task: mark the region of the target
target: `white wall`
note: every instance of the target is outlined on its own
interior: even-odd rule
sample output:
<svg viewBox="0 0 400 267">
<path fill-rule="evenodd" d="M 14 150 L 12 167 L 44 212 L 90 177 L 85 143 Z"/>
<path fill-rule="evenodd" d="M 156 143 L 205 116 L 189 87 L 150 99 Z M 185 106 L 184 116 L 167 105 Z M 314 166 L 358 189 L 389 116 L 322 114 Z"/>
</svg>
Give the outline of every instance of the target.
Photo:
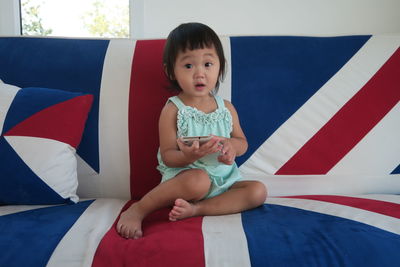
<svg viewBox="0 0 400 267">
<path fill-rule="evenodd" d="M 132 38 L 165 38 L 172 29 L 182 22 L 195 21 L 206 23 L 221 35 L 332 35 L 400 33 L 400 0 L 130 0 L 132 8 L 131 16 L 132 20 L 131 34 Z M 0 0 L 0 35 L 19 35 L 19 21 L 18 0 Z"/>
<path fill-rule="evenodd" d="M 138 12 L 143 12 L 134 23 L 138 23 L 142 26 L 134 31 L 133 38 L 153 38 L 166 37 L 170 30 L 182 22 L 195 21 L 202 22 L 209 25 L 220 35 L 255 35 L 259 34 L 276 35 L 332 35 L 400 33 L 400 0 L 201 0 L 133 0 L 137 4 L 141 3 L 144 8 Z"/>
<path fill-rule="evenodd" d="M 17 0 L 0 0 L 0 35 L 18 35 L 20 32 L 19 9 L 19 1 Z"/>
</svg>

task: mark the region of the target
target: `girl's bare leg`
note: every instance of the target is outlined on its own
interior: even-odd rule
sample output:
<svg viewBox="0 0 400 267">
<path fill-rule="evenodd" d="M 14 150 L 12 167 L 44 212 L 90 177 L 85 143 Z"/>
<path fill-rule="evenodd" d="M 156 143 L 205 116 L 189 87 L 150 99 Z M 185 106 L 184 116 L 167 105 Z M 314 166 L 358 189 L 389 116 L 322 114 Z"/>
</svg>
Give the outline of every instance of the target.
<svg viewBox="0 0 400 267">
<path fill-rule="evenodd" d="M 177 199 L 174 206 L 169 215 L 171 221 L 175 221 L 181 219 L 194 216 L 207 215 L 220 215 L 236 213 L 256 207 L 264 203 L 267 195 L 266 187 L 262 183 L 255 181 L 242 181 L 234 184 L 229 190 L 222 194 L 215 197 L 192 203 L 181 198 Z"/>
<path fill-rule="evenodd" d="M 167 181 L 160 184 L 148 193 L 139 201 L 133 204 L 125 211 L 121 215 L 117 225 L 117 230 L 121 237 L 138 239 L 143 236 L 141 225 L 144 218 L 150 213 L 156 210 L 173 205 L 176 199 L 184 199 L 188 201 L 196 201 L 202 199 L 208 193 L 211 183 L 207 173 L 198 169 L 190 169 L 192 170 L 183 171 L 175 177 Z"/>
</svg>

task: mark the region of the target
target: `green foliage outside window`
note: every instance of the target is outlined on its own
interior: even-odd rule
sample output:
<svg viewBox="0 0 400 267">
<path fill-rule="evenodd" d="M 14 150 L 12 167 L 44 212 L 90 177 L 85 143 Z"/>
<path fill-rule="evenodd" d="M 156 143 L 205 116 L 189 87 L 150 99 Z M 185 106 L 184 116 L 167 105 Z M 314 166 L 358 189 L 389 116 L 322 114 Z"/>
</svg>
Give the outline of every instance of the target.
<svg viewBox="0 0 400 267">
<path fill-rule="evenodd" d="M 87 1 L 91 1 L 86 9 L 79 10 L 80 7 L 76 7 L 82 15 L 78 19 L 82 29 L 86 32 L 85 36 L 90 37 L 128 38 L 129 38 L 129 0 L 84 0 Z M 50 36 L 55 34 L 60 35 L 66 35 L 56 31 L 56 27 L 52 28 L 44 23 L 44 16 L 43 7 L 47 4 L 46 1 L 55 1 L 53 0 L 21 0 L 21 15 L 22 35 L 29 35 Z M 70 21 L 66 21 L 65 25 L 69 25 Z"/>
<path fill-rule="evenodd" d="M 117 4 L 116 5 L 112 14 L 110 14 L 109 9 L 105 6 L 104 1 L 96 0 L 93 4 L 93 11 L 87 12 L 83 18 L 85 26 L 92 35 L 102 37 L 108 37 L 129 38 L 129 6 L 121 6 Z"/>
<path fill-rule="evenodd" d="M 40 12 L 41 4 L 39 3 L 34 3 L 33 4 L 31 0 L 23 0 L 25 1 L 21 1 L 22 29 L 22 34 L 25 35 L 37 35 L 44 36 L 51 35 L 53 31 L 52 29 L 45 29 L 42 24 L 42 19 L 40 16 Z"/>
</svg>

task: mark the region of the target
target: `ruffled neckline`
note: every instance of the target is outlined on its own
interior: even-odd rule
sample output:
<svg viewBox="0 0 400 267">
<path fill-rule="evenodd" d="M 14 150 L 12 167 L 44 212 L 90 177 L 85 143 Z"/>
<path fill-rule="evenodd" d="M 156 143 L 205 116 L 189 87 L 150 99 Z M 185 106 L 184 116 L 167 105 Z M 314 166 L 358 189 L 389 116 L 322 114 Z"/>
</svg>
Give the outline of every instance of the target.
<svg viewBox="0 0 400 267">
<path fill-rule="evenodd" d="M 177 121 L 178 131 L 178 136 L 186 136 L 188 131 L 187 126 L 188 128 L 187 119 L 193 119 L 197 123 L 204 125 L 208 125 L 215 124 L 221 121 L 227 123 L 231 129 L 232 128 L 231 124 L 232 118 L 230 113 L 228 109 L 224 106 L 218 108 L 212 112 L 206 113 L 194 107 L 189 106 L 185 106 L 178 111 Z"/>
<path fill-rule="evenodd" d="M 216 112 L 220 109 L 221 109 L 219 106 L 214 111 L 207 113 L 203 111 L 196 108 L 197 107 L 187 106 L 185 104 L 184 109 L 193 109 L 194 111 L 195 112 L 205 116 L 210 115 Z M 222 109 L 224 108 L 226 107 L 223 107 Z"/>
</svg>

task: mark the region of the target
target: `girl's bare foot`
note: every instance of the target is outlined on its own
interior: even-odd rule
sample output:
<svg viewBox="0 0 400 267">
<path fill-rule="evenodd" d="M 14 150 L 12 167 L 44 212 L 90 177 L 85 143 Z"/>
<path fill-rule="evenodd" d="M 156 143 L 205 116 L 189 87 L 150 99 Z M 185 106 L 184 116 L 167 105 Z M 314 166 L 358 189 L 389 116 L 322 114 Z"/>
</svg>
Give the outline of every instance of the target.
<svg viewBox="0 0 400 267">
<path fill-rule="evenodd" d="M 121 214 L 120 218 L 117 224 L 117 231 L 122 237 L 127 238 L 140 239 L 143 235 L 143 233 L 141 227 L 142 221 L 144 216 L 142 214 L 138 205 L 138 203 L 133 203 L 127 210 L 122 213 Z"/>
<path fill-rule="evenodd" d="M 174 221 L 186 218 L 195 216 L 196 214 L 196 207 L 195 205 L 190 203 L 183 199 L 177 199 L 176 198 L 174 207 L 172 209 L 169 214 L 169 219 L 170 221 Z"/>
</svg>

